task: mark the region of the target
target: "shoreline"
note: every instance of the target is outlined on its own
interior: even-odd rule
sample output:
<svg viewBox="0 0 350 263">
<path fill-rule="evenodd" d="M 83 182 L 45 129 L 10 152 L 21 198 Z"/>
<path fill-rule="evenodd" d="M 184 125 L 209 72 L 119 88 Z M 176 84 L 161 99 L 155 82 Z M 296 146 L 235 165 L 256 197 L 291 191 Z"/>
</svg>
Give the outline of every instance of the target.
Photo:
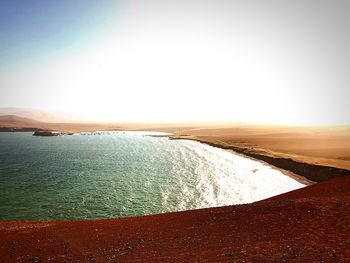
<svg viewBox="0 0 350 263">
<path fill-rule="evenodd" d="M 255 161 L 259 162 L 270 167 L 279 171 L 286 176 L 287 176 L 306 186 L 311 185 L 317 183 L 317 182 L 310 180 L 307 178 L 301 175 L 295 173 L 287 169 L 282 168 L 284 167 L 279 167 L 272 164 L 262 159 L 250 156 L 242 152 L 239 152 L 235 150 L 225 148 L 219 145 L 215 145 L 211 143 L 198 139 L 192 138 L 188 138 L 176 137 L 175 133 L 163 132 L 155 132 L 160 134 L 146 134 L 148 133 L 152 133 L 155 131 L 147 130 L 122 130 L 124 129 L 117 131 L 118 132 L 144 132 L 145 136 L 157 138 L 167 138 L 171 140 L 188 140 L 195 141 L 201 143 L 203 143 L 210 146 L 221 149 L 226 151 L 249 159 Z M 110 132 L 108 131 L 101 131 L 104 132 Z M 93 131 L 96 132 L 101 132 L 99 131 Z"/>
<path fill-rule="evenodd" d="M 176 131 L 171 133 L 167 132 L 158 131 L 156 132 L 161 134 L 146 134 L 146 136 L 158 138 L 167 138 L 171 140 L 191 140 L 224 150 L 267 165 L 281 172 L 285 175 L 305 185 L 310 185 L 334 178 L 343 176 L 350 175 L 350 170 L 324 165 L 313 164 L 297 160 L 290 157 L 273 156 L 270 154 L 243 147 L 228 145 L 224 145 L 219 143 L 215 143 L 198 138 L 196 136 L 178 135 L 177 136 Z M 124 129 L 122 128 L 117 130 L 113 129 L 109 130 L 77 131 L 76 134 L 87 132 L 133 132 L 131 131 L 140 132 L 155 132 L 151 128 L 150 130 L 142 129 L 143 130 L 135 129 Z M 10 130 L 2 130 L 2 132 L 23 132 L 42 131 L 42 129 L 25 128 L 23 129 L 12 129 Z"/>
<path fill-rule="evenodd" d="M 281 167 L 278 167 L 265 161 L 264 160 L 252 157 L 243 153 L 238 152 L 232 149 L 223 148 L 223 147 L 216 145 L 214 145 L 205 141 L 202 141 L 198 139 L 186 138 L 174 138 L 170 135 L 171 136 L 167 136 L 170 140 L 188 140 L 197 142 L 208 145 L 209 146 L 224 150 L 232 154 L 238 155 L 245 158 L 261 163 L 274 169 L 279 171 L 284 175 L 291 178 L 300 183 L 305 185 L 306 186 L 312 185 L 317 183 L 317 182 L 310 180 L 305 177 L 292 172 L 292 171 L 285 169 Z"/>
<path fill-rule="evenodd" d="M 192 140 L 225 150 L 262 163 L 280 171 L 285 175 L 303 184 L 308 185 L 321 182 L 330 179 L 350 175 L 350 169 L 330 165 L 328 163 L 324 164 L 320 160 L 320 164 L 298 160 L 298 155 L 294 156 L 273 152 L 273 154 L 266 149 L 262 148 L 259 149 L 254 147 L 244 147 L 226 144 L 225 142 L 212 142 L 212 141 L 200 138 L 194 135 L 181 135 L 182 130 L 170 132 L 168 131 L 162 131 L 162 129 L 149 129 L 145 128 L 139 129 L 131 129 L 123 127 L 119 127 L 119 129 L 112 129 L 90 130 L 88 131 L 80 130 L 74 133 L 91 132 L 109 132 L 107 131 L 116 132 L 124 132 L 133 131 L 137 132 L 144 131 L 164 133 L 165 134 L 151 135 L 146 135 L 152 137 L 163 137 L 168 138 L 171 140 Z M 7 128 L 8 130 L 1 130 L 4 132 L 31 132 L 36 130 L 41 131 L 43 130 L 39 128 Z M 317 159 L 322 160 L 322 158 L 314 158 Z"/>
<path fill-rule="evenodd" d="M 276 170 L 280 171 L 283 175 L 291 178 L 300 183 L 305 185 L 306 186 L 317 184 L 317 182 L 312 181 L 300 175 L 296 174 L 291 171 L 281 168 L 275 166 L 263 160 L 254 158 L 244 154 L 228 149 L 222 149 L 236 155 L 237 155 L 250 159 L 254 161 L 259 162 Z"/>
<path fill-rule="evenodd" d="M 145 136 L 160 138 L 167 138 L 171 140 L 191 140 L 224 150 L 231 153 L 259 162 L 272 168 L 278 170 L 286 176 L 287 176 L 306 186 L 315 184 L 327 180 L 339 177 L 350 175 L 350 170 L 330 166 L 313 164 L 303 162 L 290 158 L 281 157 L 264 154 L 241 147 L 235 146 L 227 146 L 220 144 L 211 142 L 191 136 L 181 135 L 176 135 L 176 131 L 172 132 L 168 132 L 156 131 L 163 134 L 157 134 L 159 135 L 150 134 Z M 152 132 L 154 131 L 145 129 L 139 130 L 121 129 L 117 132 L 128 132 L 132 131 L 141 132 Z M 316 170 L 316 175 L 311 174 Z M 322 178 L 319 178 L 320 174 Z"/>
<path fill-rule="evenodd" d="M 224 145 L 208 141 L 192 136 L 172 135 L 174 136 L 169 136 L 169 140 L 190 140 L 195 141 L 236 153 L 255 160 L 256 161 L 261 161 L 279 170 L 288 176 L 302 183 L 306 183 L 309 185 L 322 182 L 331 179 L 350 175 L 350 170 L 338 168 L 330 166 L 320 165 L 303 162 L 290 158 L 275 156 L 270 155 L 259 152 L 253 149 L 249 149 L 241 147 L 229 145 Z"/>
</svg>

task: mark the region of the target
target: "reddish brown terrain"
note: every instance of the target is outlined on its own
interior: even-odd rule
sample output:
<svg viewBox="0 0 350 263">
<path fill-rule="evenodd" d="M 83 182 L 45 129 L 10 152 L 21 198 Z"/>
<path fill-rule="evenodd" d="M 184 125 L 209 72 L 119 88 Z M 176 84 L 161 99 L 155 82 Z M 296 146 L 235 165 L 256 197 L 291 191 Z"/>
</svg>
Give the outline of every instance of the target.
<svg viewBox="0 0 350 263">
<path fill-rule="evenodd" d="M 117 219 L 89 221 L 33 222 L 0 222 L 0 254 L 1 262 L 350 262 L 350 176 L 331 180 L 252 204 L 232 206 L 149 216 Z"/>
</svg>

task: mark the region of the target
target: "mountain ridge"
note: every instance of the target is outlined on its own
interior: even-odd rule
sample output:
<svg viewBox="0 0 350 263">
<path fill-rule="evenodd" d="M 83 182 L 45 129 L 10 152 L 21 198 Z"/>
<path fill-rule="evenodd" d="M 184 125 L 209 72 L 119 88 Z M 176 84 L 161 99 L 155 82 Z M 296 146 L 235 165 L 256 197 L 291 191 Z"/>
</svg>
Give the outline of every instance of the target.
<svg viewBox="0 0 350 263">
<path fill-rule="evenodd" d="M 13 107 L 1 107 L 0 110 L 0 116 L 8 116 L 12 115 L 33 120 L 36 121 L 46 123 L 85 123 L 90 121 L 86 118 L 72 114 L 66 113 L 57 112 L 53 112 L 35 109 L 31 108 Z"/>
</svg>

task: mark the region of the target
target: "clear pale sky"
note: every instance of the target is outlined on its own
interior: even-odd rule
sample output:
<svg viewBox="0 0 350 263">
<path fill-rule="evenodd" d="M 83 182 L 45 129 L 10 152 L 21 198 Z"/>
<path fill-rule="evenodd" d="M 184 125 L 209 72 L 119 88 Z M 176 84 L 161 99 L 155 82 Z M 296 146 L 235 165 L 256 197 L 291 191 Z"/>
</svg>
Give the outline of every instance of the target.
<svg viewBox="0 0 350 263">
<path fill-rule="evenodd" d="M 34 1 L 0 0 L 0 107 L 22 107 L 78 114 L 105 121 L 236 121 L 293 124 L 350 124 L 350 1 L 266 0 L 226 0 L 168 0 L 94 1 L 86 0 Z"/>
</svg>

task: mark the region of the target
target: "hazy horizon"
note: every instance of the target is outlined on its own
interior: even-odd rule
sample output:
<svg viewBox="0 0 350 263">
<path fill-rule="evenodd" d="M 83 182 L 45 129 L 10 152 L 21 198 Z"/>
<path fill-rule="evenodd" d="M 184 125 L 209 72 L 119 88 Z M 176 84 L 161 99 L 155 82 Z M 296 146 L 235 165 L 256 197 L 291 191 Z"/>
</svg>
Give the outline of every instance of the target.
<svg viewBox="0 0 350 263">
<path fill-rule="evenodd" d="M 350 124 L 350 117 L 348 104 L 350 80 L 350 32 L 348 28 L 350 24 L 350 2 L 346 1 L 196 1 L 121 0 L 117 1 L 29 1 L 21 3 L 16 1 L 0 1 L 0 108 L 15 107 L 35 109 L 51 112 L 63 112 L 97 121 L 120 122 L 233 122 L 311 125 Z"/>
</svg>

